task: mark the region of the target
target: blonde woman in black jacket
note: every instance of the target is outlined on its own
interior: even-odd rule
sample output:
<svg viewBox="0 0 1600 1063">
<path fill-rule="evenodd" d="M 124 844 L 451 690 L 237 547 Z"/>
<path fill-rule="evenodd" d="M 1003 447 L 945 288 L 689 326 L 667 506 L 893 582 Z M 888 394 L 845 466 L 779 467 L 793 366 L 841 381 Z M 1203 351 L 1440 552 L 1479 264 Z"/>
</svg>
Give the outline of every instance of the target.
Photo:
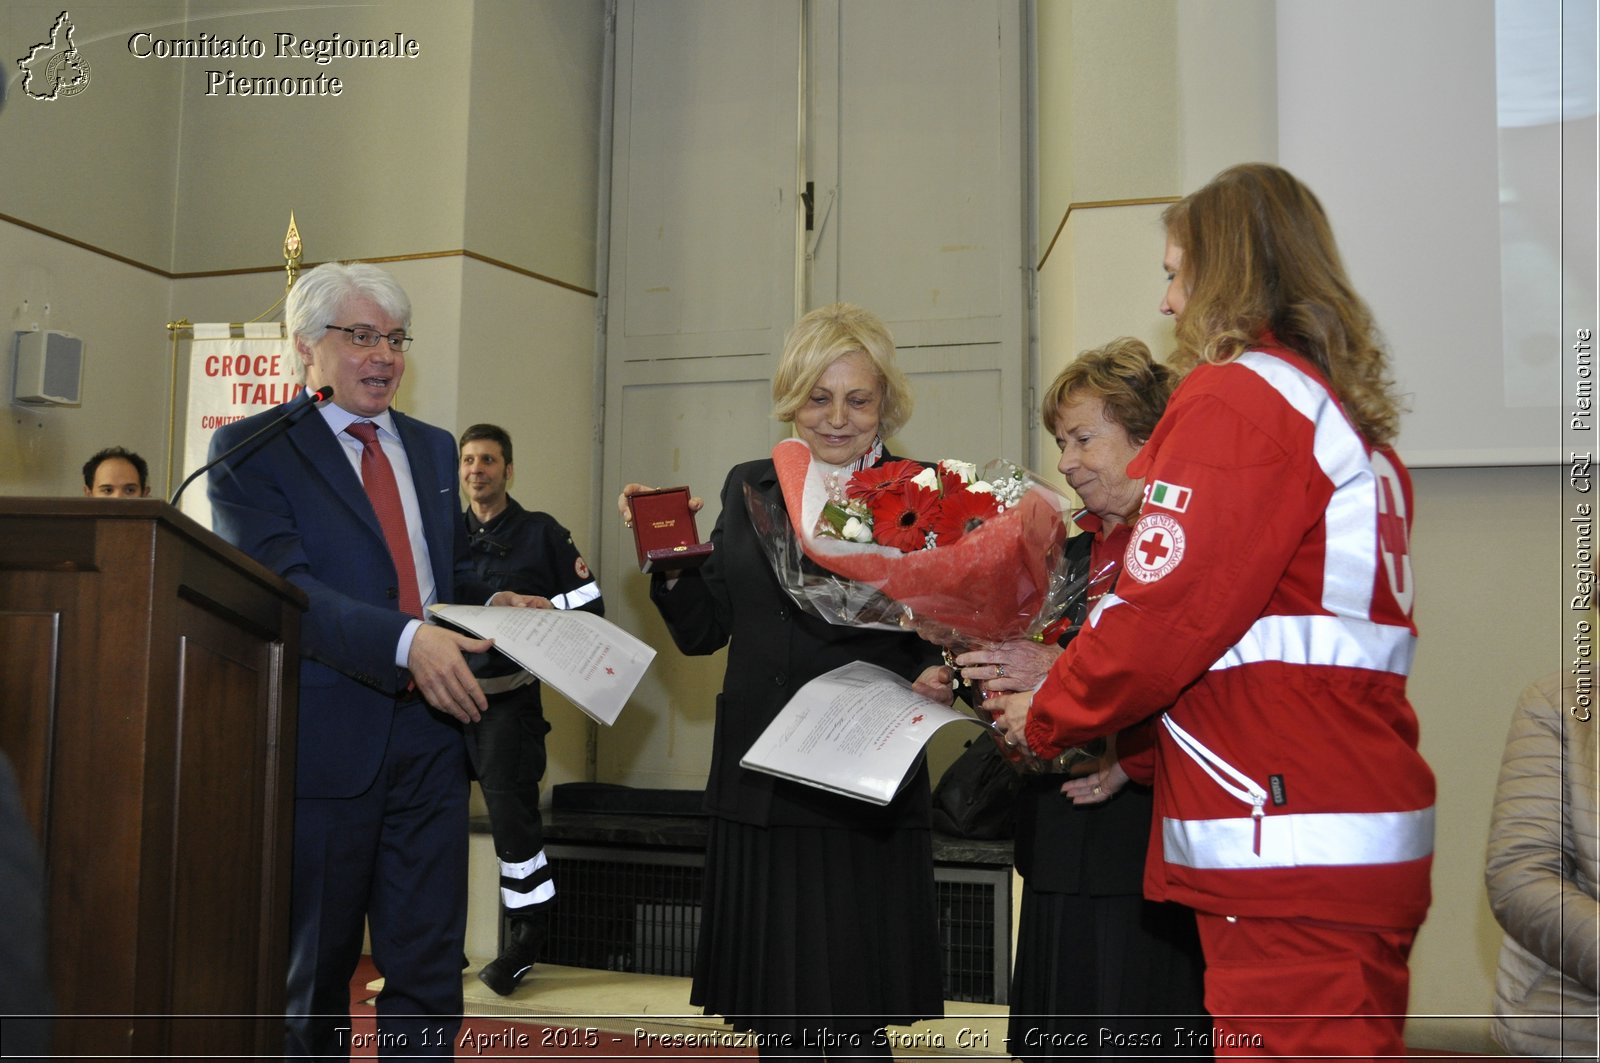
<svg viewBox="0 0 1600 1063">
<path fill-rule="evenodd" d="M 735 466 L 723 487 L 711 558 L 699 570 L 654 574 L 650 593 L 682 653 L 701 656 L 728 646 L 728 665 L 717 707 L 706 803 L 711 819 L 704 902 L 691 1002 L 756 1035 L 762 1057 L 890 1056 L 883 1029 L 943 1014 L 929 819 L 929 785 L 925 763 L 889 805 L 879 807 L 740 768 L 738 761 L 786 702 L 811 679 L 849 661 L 866 660 L 926 684 L 923 689 L 948 701 L 950 688 L 932 689 L 949 674 L 936 666 L 938 651 L 912 634 L 834 626 L 800 611 L 779 584 L 759 546 L 744 499 L 747 487 L 783 512 L 783 499 L 772 461 L 766 458 Z M 892 460 L 882 443 L 908 419 L 912 403 L 887 330 L 875 315 L 846 303 L 809 312 L 790 331 L 773 384 L 774 411 L 812 450 L 813 461 L 843 472 Z M 647 488 L 630 483 L 618 507 L 629 520 L 628 496 Z"/>
</svg>

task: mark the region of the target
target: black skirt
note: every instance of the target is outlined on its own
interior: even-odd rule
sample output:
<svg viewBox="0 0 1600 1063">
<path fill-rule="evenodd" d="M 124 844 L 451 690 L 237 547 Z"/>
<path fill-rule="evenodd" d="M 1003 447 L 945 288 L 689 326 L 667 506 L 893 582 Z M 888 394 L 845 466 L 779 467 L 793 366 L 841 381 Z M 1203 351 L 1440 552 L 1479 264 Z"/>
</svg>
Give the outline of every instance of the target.
<svg viewBox="0 0 1600 1063">
<path fill-rule="evenodd" d="M 1021 1060 L 1151 1057 L 1210 1058 L 1203 1035 L 1211 1030 L 1203 1006 L 1203 963 L 1193 912 L 1179 905 L 1150 902 L 1137 895 L 1095 896 L 1040 891 L 1024 888 L 1019 922 L 1008 1031 L 1008 1052 Z"/>
<path fill-rule="evenodd" d="M 942 1016 L 943 1000 L 930 834 L 929 830 L 755 826 L 711 818 L 703 908 L 691 1003 L 724 1017 L 738 1029 L 797 1036 L 818 1030 L 865 1031 Z"/>
</svg>

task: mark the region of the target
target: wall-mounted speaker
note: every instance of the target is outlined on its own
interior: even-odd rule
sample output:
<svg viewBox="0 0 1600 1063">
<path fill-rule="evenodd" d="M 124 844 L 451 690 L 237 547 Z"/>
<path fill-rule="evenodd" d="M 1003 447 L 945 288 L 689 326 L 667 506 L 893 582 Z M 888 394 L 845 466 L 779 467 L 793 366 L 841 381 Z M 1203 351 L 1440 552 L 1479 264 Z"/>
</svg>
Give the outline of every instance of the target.
<svg viewBox="0 0 1600 1063">
<path fill-rule="evenodd" d="M 30 405 L 80 405 L 83 362 L 83 340 L 66 333 L 47 330 L 14 332 L 13 402 Z"/>
</svg>

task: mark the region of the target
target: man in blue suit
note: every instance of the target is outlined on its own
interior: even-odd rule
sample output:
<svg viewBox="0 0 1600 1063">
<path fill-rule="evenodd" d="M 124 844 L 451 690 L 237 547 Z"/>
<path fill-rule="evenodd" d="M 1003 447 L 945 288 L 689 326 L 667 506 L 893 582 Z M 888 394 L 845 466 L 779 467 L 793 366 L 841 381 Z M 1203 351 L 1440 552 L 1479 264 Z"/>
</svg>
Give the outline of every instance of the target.
<svg viewBox="0 0 1600 1063">
<path fill-rule="evenodd" d="M 332 400 L 212 470 L 208 487 L 216 531 L 305 592 L 310 602 L 302 626 L 286 1055 L 343 1058 L 350 1051 L 349 985 L 362 951 L 364 924 L 370 927 L 373 961 L 387 980 L 377 1002 L 380 1054 L 451 1056 L 461 1020 L 468 833 L 468 784 L 461 724 L 478 720 L 487 703 L 462 655 L 492 646 L 421 621 L 423 609 L 432 602 L 485 602 L 490 590 L 474 583 L 456 498 L 456 449 L 451 434 L 392 410 L 410 342 L 410 299 L 389 274 L 371 265 L 328 263 L 303 274 L 288 295 L 285 320 L 310 388 L 332 385 Z M 213 456 L 251 435 L 281 408 L 226 426 L 213 439 Z M 491 604 L 530 604 L 532 600 L 501 591 Z"/>
</svg>

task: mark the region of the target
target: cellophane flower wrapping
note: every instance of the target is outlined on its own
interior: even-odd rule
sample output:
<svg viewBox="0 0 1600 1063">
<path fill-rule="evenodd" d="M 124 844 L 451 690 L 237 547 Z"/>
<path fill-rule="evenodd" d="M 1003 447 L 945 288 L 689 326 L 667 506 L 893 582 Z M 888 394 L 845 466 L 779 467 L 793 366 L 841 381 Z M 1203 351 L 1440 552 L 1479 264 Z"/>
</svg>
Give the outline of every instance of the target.
<svg viewBox="0 0 1600 1063">
<path fill-rule="evenodd" d="M 815 534 L 827 503 L 842 494 L 835 471 L 813 462 L 810 450 L 802 440 L 790 439 L 778 444 L 772 453 L 784 501 L 784 513 L 747 487 L 746 500 L 752 523 L 781 584 L 801 608 L 834 624 L 915 629 L 926 640 L 950 647 L 1032 637 L 1061 615 L 1073 595 L 1062 563 L 1071 503 L 1059 490 L 1010 462 L 993 461 L 983 469 L 982 480 L 1003 485 L 997 493 L 1009 497 L 1011 503 L 952 542 L 907 551 L 873 542 L 858 542 Z"/>
</svg>

